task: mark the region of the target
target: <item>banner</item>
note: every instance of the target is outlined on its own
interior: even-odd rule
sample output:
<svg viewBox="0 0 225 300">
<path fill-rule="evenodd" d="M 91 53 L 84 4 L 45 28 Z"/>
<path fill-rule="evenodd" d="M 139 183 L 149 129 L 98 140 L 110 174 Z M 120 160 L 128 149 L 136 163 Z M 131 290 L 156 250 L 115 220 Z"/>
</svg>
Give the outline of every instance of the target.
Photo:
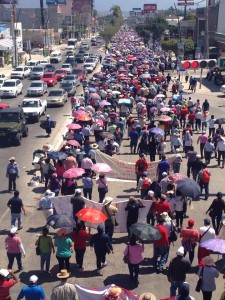
<svg viewBox="0 0 225 300">
<path fill-rule="evenodd" d="M 110 156 L 98 150 L 96 152 L 96 162 L 99 163 L 105 163 L 109 165 L 112 169 L 112 171 L 106 175 L 108 176 L 106 177 L 112 178 L 119 179 L 123 180 L 136 181 L 135 167 L 135 163 L 124 161 L 118 159 Z M 157 177 L 157 168 L 159 161 L 155 161 L 153 162 L 149 162 L 148 166 L 148 170 L 149 176 L 152 179 L 156 177 Z M 172 161 L 177 157 L 174 155 L 172 156 L 167 158 L 167 159 L 170 163 L 174 162 Z"/>
<path fill-rule="evenodd" d="M 126 211 L 125 210 L 128 200 L 124 200 L 126 201 L 113 202 L 112 205 L 114 205 L 118 208 L 118 212 L 116 215 L 116 219 L 119 224 L 120 225 L 116 226 L 114 232 L 121 233 L 126 233 L 127 231 L 126 223 L 127 217 L 128 212 Z M 51 198 L 55 209 L 57 214 L 66 214 L 72 217 L 73 217 L 73 213 L 72 206 L 70 202 L 72 195 L 70 196 L 64 196 Z M 151 206 L 152 201 L 148 200 L 142 200 L 146 207 L 144 208 L 140 208 L 139 211 L 139 217 L 138 222 L 143 223 L 144 223 L 145 220 L 148 212 Z M 90 200 L 86 199 L 85 201 L 86 207 L 91 207 L 96 208 L 100 210 L 102 210 L 103 204 Z M 85 222 L 85 224 L 89 227 L 96 228 L 98 224 L 93 224 Z M 129 199 L 129 194 L 128 197 Z"/>
</svg>

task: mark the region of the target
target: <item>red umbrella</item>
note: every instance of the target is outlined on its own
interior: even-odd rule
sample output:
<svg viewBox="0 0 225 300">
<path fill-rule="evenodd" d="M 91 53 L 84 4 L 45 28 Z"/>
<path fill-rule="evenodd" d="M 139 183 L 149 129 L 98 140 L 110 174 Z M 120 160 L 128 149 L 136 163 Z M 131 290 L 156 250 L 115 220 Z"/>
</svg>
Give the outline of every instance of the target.
<svg viewBox="0 0 225 300">
<path fill-rule="evenodd" d="M 66 178 L 74 178 L 82 176 L 85 172 L 85 170 L 81 168 L 73 168 L 69 169 L 63 173 L 63 177 Z"/>
<path fill-rule="evenodd" d="M 0 105 L 0 109 L 9 108 L 9 105 L 7 104 L 1 103 Z"/>
<path fill-rule="evenodd" d="M 91 168 L 94 172 L 101 173 L 107 173 L 112 171 L 111 167 L 108 164 L 104 163 L 98 163 L 94 164 Z"/>
<path fill-rule="evenodd" d="M 73 123 L 66 125 L 67 128 L 71 130 L 74 130 L 82 128 L 79 124 Z"/>
<path fill-rule="evenodd" d="M 75 120 L 82 121 L 89 121 L 93 119 L 88 115 L 79 115 L 75 117 L 77 119 Z"/>
<path fill-rule="evenodd" d="M 86 111 L 82 110 L 78 110 L 73 112 L 73 117 L 79 116 L 82 115 L 88 115 Z"/>
<path fill-rule="evenodd" d="M 76 215 L 79 219 L 86 222 L 95 223 L 103 223 L 107 218 L 104 213 L 100 210 L 96 208 L 84 208 L 80 210 Z"/>
<path fill-rule="evenodd" d="M 77 147 L 80 147 L 80 145 L 78 141 L 74 140 L 71 140 L 67 141 L 67 144 Z"/>
</svg>

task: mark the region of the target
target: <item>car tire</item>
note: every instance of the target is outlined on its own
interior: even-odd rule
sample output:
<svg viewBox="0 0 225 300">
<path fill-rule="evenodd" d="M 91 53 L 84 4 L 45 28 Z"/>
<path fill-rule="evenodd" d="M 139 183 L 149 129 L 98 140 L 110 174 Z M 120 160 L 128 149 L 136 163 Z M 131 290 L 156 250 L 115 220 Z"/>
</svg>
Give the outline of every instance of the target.
<svg viewBox="0 0 225 300">
<path fill-rule="evenodd" d="M 25 128 L 22 134 L 24 136 L 22 137 L 27 137 L 28 135 L 28 127 L 26 125 Z"/>
<path fill-rule="evenodd" d="M 39 113 L 36 117 L 36 122 L 39 122 L 40 116 L 40 115 Z"/>
<path fill-rule="evenodd" d="M 17 133 L 14 140 L 14 144 L 17 146 L 20 146 L 22 142 L 22 137 L 20 133 Z"/>
<path fill-rule="evenodd" d="M 16 91 L 15 96 L 16 99 L 18 95 Z"/>
</svg>

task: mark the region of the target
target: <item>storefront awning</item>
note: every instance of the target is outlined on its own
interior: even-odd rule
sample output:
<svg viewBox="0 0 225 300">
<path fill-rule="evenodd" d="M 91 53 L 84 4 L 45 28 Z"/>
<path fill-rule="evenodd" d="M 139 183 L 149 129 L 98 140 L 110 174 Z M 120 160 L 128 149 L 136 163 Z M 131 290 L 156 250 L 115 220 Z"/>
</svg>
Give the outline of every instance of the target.
<svg viewBox="0 0 225 300">
<path fill-rule="evenodd" d="M 11 50 L 13 46 L 13 41 L 10 39 L 0 39 L 0 50 Z"/>
</svg>

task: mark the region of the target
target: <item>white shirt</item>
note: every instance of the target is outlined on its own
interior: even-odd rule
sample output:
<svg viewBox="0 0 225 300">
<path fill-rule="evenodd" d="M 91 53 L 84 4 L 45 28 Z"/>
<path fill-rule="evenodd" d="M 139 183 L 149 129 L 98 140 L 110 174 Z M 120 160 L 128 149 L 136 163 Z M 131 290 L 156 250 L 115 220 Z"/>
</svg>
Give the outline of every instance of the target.
<svg viewBox="0 0 225 300">
<path fill-rule="evenodd" d="M 92 149 L 91 149 L 88 154 L 89 154 L 89 155 L 92 160 L 95 159 L 96 161 L 96 150 Z"/>
<path fill-rule="evenodd" d="M 216 237 L 215 232 L 215 231 L 211 226 L 209 230 L 208 231 L 209 226 L 202 226 L 204 227 L 200 227 L 199 230 L 200 237 L 204 234 L 204 235 L 201 239 L 200 241 L 200 245 L 201 247 L 202 243 L 210 239 L 214 239 Z M 206 232 L 207 230 L 207 233 L 205 234 L 204 233 Z"/>
<path fill-rule="evenodd" d="M 225 151 L 225 141 L 221 140 L 222 141 L 219 141 L 216 147 L 216 151 Z"/>
</svg>

